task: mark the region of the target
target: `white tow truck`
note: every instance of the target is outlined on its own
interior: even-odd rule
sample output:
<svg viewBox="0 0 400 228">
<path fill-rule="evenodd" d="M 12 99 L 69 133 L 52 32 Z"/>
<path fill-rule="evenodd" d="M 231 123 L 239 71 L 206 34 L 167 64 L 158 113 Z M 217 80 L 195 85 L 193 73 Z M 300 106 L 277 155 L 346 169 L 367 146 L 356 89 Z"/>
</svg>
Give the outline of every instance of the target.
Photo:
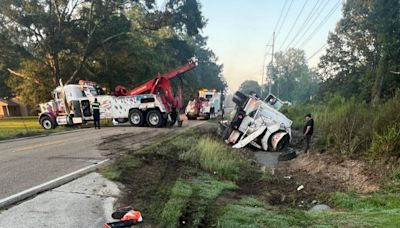
<svg viewBox="0 0 400 228">
<path fill-rule="evenodd" d="M 188 102 L 188 104 L 185 109 L 185 113 L 188 119 L 197 119 L 198 117 L 206 119 L 210 119 L 212 111 L 213 108 L 214 110 L 214 114 L 217 115 L 221 112 L 222 104 L 221 99 L 222 101 L 222 93 L 215 90 L 202 89 L 198 91 L 198 94 L 196 98 Z"/>
<path fill-rule="evenodd" d="M 63 85 L 61 81 L 59 86 L 52 92 L 53 100 L 40 105 L 39 123 L 45 129 L 52 129 L 59 125 L 66 125 L 70 126 L 84 123 L 93 120 L 91 104 L 96 98 L 100 104 L 100 119 L 112 119 L 118 122 L 125 122 L 129 121 L 132 126 L 143 126 L 156 127 L 171 126 L 177 121 L 178 115 L 177 111 L 182 107 L 182 80 L 176 94 L 174 94 L 170 81 L 175 78 L 197 66 L 197 60 L 193 58 L 186 64 L 166 73 L 157 75 L 152 79 L 145 83 L 129 91 L 124 86 L 116 86 L 114 94 L 106 95 L 102 93 L 100 88 L 93 82 L 81 80 L 78 84 L 73 84 Z"/>
</svg>

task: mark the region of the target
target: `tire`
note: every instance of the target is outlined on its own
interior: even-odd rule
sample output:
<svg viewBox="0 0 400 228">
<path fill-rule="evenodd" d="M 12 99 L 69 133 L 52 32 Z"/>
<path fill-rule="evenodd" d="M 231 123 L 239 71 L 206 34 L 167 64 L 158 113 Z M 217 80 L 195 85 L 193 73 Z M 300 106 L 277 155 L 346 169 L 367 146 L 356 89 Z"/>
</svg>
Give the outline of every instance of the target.
<svg viewBox="0 0 400 228">
<path fill-rule="evenodd" d="M 295 151 L 293 150 L 291 150 L 287 152 L 284 152 L 278 156 L 278 161 L 286 161 L 291 160 L 295 158 L 296 158 L 297 155 Z"/>
<path fill-rule="evenodd" d="M 46 130 L 50 130 L 55 128 L 56 126 L 56 125 L 53 120 L 49 117 L 48 116 L 44 116 L 40 119 L 40 123 L 42 127 Z"/>
<path fill-rule="evenodd" d="M 146 117 L 146 121 L 148 126 L 150 127 L 154 127 L 158 128 L 164 125 L 164 119 L 161 112 L 158 110 L 151 110 L 147 113 Z"/>
<path fill-rule="evenodd" d="M 209 120 L 211 116 L 210 117 L 210 113 L 207 113 L 205 117 L 205 120 Z"/>
<path fill-rule="evenodd" d="M 234 95 L 232 99 L 232 100 L 237 106 L 242 107 L 243 107 L 247 100 L 248 100 L 248 96 L 243 93 L 239 91 L 237 91 Z"/>
<path fill-rule="evenodd" d="M 144 122 L 144 119 L 143 114 L 140 110 L 134 109 L 130 111 L 128 117 L 129 121 L 132 126 L 142 126 Z"/>
</svg>

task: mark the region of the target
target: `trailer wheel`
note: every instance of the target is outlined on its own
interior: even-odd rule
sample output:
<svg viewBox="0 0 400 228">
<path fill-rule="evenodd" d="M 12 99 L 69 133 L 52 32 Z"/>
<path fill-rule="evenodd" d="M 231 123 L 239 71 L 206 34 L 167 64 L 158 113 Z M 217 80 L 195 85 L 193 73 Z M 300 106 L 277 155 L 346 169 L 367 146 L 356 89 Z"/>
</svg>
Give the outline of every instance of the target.
<svg viewBox="0 0 400 228">
<path fill-rule="evenodd" d="M 135 109 L 129 112 L 129 116 L 128 117 L 129 121 L 132 126 L 142 126 L 144 121 L 143 113 L 139 110 Z"/>
<path fill-rule="evenodd" d="M 157 128 L 162 126 L 164 122 L 164 120 L 160 111 L 158 110 L 150 110 L 147 114 L 146 119 L 148 126 L 153 127 L 157 127 Z"/>
<path fill-rule="evenodd" d="M 43 116 L 40 120 L 40 123 L 42 127 L 46 130 L 54 129 L 56 126 L 54 122 L 51 118 L 47 116 Z"/>
</svg>

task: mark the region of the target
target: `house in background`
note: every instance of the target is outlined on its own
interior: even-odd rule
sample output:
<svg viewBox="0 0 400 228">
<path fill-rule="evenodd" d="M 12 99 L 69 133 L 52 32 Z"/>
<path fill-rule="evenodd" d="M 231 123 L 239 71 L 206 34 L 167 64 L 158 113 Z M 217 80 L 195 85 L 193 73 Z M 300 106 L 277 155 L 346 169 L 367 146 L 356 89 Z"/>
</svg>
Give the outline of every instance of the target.
<svg viewBox="0 0 400 228">
<path fill-rule="evenodd" d="M 0 98 L 0 117 L 5 117 L 22 116 L 26 116 L 28 115 L 28 111 L 27 107 L 20 102 L 17 97 L 12 97 L 14 98 L 6 98 L 4 99 Z"/>
</svg>

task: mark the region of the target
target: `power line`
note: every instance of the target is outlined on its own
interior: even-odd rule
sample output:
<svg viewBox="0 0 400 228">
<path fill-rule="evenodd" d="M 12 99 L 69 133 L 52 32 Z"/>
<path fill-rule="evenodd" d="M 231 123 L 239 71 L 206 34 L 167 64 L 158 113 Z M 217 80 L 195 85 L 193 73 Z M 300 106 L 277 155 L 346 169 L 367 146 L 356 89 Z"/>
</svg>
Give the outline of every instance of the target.
<svg viewBox="0 0 400 228">
<path fill-rule="evenodd" d="M 309 0 L 306 0 L 303 5 L 299 13 L 293 23 L 289 30 L 289 31 L 288 35 L 287 35 L 279 49 L 280 51 L 284 45 L 289 37 L 291 33 L 291 32 L 294 28 L 297 23 L 297 22 L 305 7 L 308 1 Z"/>
<path fill-rule="evenodd" d="M 292 46 L 295 47 L 301 42 L 304 37 L 312 27 L 314 24 L 318 19 L 321 14 L 328 4 L 329 2 L 329 0 L 326 0 L 325 4 L 322 7 L 317 14 L 314 15 L 316 15 L 314 19 L 312 21 L 307 27 L 300 37 L 301 38 L 298 38 L 296 43 Z"/>
<path fill-rule="evenodd" d="M 286 47 L 285 50 L 289 48 L 290 46 L 296 39 L 302 30 L 303 27 L 305 27 L 310 19 L 310 18 L 314 13 L 315 8 L 319 5 L 320 0 L 318 0 L 309 13 L 309 14 L 303 23 L 298 30 L 293 38 Z"/>
<path fill-rule="evenodd" d="M 316 51 L 308 58 L 307 57 L 307 61 L 314 57 L 316 55 L 324 48 L 328 45 L 327 43 L 322 46 Z"/>
<path fill-rule="evenodd" d="M 286 8 L 287 0 L 285 0 L 284 4 L 281 10 L 277 23 L 276 23 L 273 31 L 275 32 L 280 22 L 284 9 Z"/>
<path fill-rule="evenodd" d="M 287 10 L 284 18 L 281 24 L 281 25 L 278 30 L 276 34 L 276 36 L 278 36 L 286 20 L 288 14 L 290 10 L 293 3 L 293 0 L 291 0 L 290 4 Z"/>
<path fill-rule="evenodd" d="M 322 24 L 323 26 L 333 14 L 340 6 L 341 0 L 338 0 L 338 1 L 328 14 L 320 23 L 314 30 L 307 38 L 300 46 L 303 46 L 308 43 L 311 39 L 316 33 L 318 31 L 322 28 Z"/>
</svg>

